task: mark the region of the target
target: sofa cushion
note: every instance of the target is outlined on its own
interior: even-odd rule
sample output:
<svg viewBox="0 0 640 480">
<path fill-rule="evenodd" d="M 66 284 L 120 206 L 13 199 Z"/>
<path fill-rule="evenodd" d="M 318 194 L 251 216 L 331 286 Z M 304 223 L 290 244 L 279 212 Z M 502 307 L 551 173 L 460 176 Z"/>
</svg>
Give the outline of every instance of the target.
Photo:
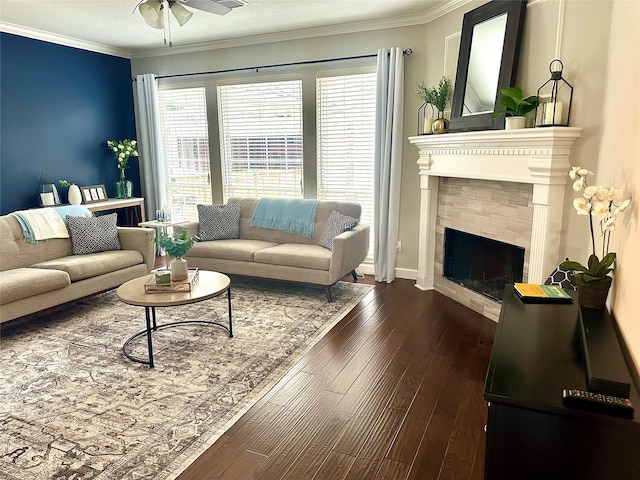
<svg viewBox="0 0 640 480">
<path fill-rule="evenodd" d="M 358 224 L 358 219 L 342 214 L 334 209 L 329 216 L 319 240 L 319 245 L 332 251 L 334 237 L 346 231 L 353 229 Z"/>
<path fill-rule="evenodd" d="M 198 236 L 201 241 L 206 241 L 228 239 L 238 239 L 240 231 L 240 204 L 206 205 L 198 204 L 197 207 L 199 222 L 199 229 Z"/>
<path fill-rule="evenodd" d="M 45 271 L 31 268 L 17 268 L 0 272 L 0 304 L 4 305 L 14 301 L 19 300 L 66 287 L 71 283 L 69 275 L 65 272 L 60 270 L 49 270 Z"/>
<path fill-rule="evenodd" d="M 326 249 L 317 245 L 301 244 L 290 244 L 281 244 L 273 247 L 260 250 L 255 253 L 254 258 L 255 262 L 262 263 L 314 269 L 317 270 L 329 270 L 332 253 Z"/>
<path fill-rule="evenodd" d="M 136 250 L 118 250 L 114 251 L 101 252 L 85 255 L 74 255 L 38 263 L 31 266 L 34 269 L 59 270 L 67 273 L 71 280 L 73 282 L 116 271 L 143 263 L 144 261 L 142 253 Z"/>
<path fill-rule="evenodd" d="M 66 216 L 68 226 L 71 236 L 74 255 L 80 255 L 121 249 L 116 225 L 117 221 L 117 213 L 110 214 L 87 218 L 85 217 Z"/>
<path fill-rule="evenodd" d="M 259 251 L 277 245 L 276 243 L 257 240 L 231 239 L 227 240 L 220 240 L 208 242 L 197 242 L 188 253 L 187 258 L 192 257 L 200 257 L 221 259 L 250 262 L 254 261 L 254 254 Z"/>
</svg>

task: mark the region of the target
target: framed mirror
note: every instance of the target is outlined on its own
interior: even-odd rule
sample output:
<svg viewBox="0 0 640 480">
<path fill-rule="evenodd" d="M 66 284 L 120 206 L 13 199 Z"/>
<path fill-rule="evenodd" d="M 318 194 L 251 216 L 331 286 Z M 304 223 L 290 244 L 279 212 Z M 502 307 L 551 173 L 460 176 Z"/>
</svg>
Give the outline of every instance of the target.
<svg viewBox="0 0 640 480">
<path fill-rule="evenodd" d="M 449 130 L 453 132 L 496 129 L 502 129 L 504 125 L 504 117 L 493 118 L 493 113 L 501 109 L 500 98 L 500 89 L 514 85 L 519 52 L 526 9 L 526 0 L 503 1 L 495 0 L 464 14 Z"/>
</svg>

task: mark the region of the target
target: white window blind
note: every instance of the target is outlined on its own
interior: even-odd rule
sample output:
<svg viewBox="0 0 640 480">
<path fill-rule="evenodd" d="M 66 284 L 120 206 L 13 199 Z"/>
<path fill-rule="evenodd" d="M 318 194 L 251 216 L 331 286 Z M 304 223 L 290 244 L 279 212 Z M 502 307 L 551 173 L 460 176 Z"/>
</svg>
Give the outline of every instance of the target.
<svg viewBox="0 0 640 480">
<path fill-rule="evenodd" d="M 302 129 L 302 82 L 297 80 L 218 86 L 218 103 L 222 161 L 224 197 L 225 201 L 232 196 L 302 198 L 303 158 Z"/>
<path fill-rule="evenodd" d="M 318 198 L 325 200 L 338 200 L 359 202 L 362 206 L 361 222 L 371 226 L 369 258 L 373 256 L 374 186 L 374 176 L 376 73 L 358 73 L 349 75 L 322 76 L 317 78 L 317 138 Z"/>
<path fill-rule="evenodd" d="M 212 197 L 210 175 L 210 164 L 205 89 L 202 87 L 165 90 L 159 90 L 160 118 L 163 138 L 165 165 L 167 206 L 170 208 L 173 220 L 198 220 L 196 204 L 212 204 Z"/>
</svg>

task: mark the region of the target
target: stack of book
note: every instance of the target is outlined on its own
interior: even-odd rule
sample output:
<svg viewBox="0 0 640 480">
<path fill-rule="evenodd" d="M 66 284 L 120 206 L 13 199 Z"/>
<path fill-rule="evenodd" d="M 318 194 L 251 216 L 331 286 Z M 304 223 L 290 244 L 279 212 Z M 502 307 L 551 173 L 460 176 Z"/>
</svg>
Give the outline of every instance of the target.
<svg viewBox="0 0 640 480">
<path fill-rule="evenodd" d="M 556 302 L 565 303 L 571 303 L 572 299 L 564 289 L 556 285 L 544 285 L 521 283 L 514 283 L 514 290 L 517 296 L 525 303 L 545 303 L 547 302 L 552 303 Z"/>
<path fill-rule="evenodd" d="M 186 280 L 165 282 L 162 280 L 163 274 L 165 275 L 171 271 L 167 270 L 156 270 L 151 273 L 144 285 L 145 293 L 159 293 L 182 292 L 190 292 L 196 284 L 198 280 L 198 268 L 190 268 L 188 271 L 188 277 Z"/>
</svg>

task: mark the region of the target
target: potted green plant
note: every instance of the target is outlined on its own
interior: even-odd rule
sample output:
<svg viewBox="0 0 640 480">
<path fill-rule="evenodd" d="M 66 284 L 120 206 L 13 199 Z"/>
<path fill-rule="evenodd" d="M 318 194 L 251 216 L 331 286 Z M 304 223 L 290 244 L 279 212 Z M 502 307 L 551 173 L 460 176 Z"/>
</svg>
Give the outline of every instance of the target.
<svg viewBox="0 0 640 480">
<path fill-rule="evenodd" d="M 615 187 L 591 186 L 587 185 L 586 177 L 595 174 L 589 170 L 576 166 L 569 171 L 569 176 L 573 182 L 573 191 L 582 192 L 582 196 L 574 199 L 573 205 L 578 215 L 587 216 L 589 220 L 592 251 L 585 266 L 575 261 L 568 260 L 561 263 L 561 268 L 574 271 L 578 287 L 578 303 L 583 306 L 593 308 L 604 308 L 612 280 L 609 275 L 616 258 L 616 253 L 609 251 L 610 236 L 617 219 L 628 207 L 631 199 L 624 199 L 624 191 Z M 596 242 L 594 222 L 597 222 L 600 232 L 602 260 L 596 254 Z"/>
<path fill-rule="evenodd" d="M 417 86 L 417 96 L 424 102 L 433 106 L 438 111 L 438 115 L 437 119 L 433 121 L 432 129 L 433 133 L 446 133 L 448 130 L 449 121 L 444 118 L 444 111 L 451 97 L 451 84 L 449 79 L 443 76 L 437 85 L 429 88 L 422 83 Z"/>
<path fill-rule="evenodd" d="M 187 231 L 183 229 L 182 233 L 170 235 L 162 232 L 157 235 L 154 240 L 157 245 L 173 258 L 170 264 L 171 274 L 172 280 L 180 281 L 188 279 L 188 272 L 187 263 L 184 257 L 198 240 L 198 236 L 189 237 Z"/>
<path fill-rule="evenodd" d="M 538 99 L 536 95 L 523 98 L 523 92 L 518 86 L 501 89 L 502 96 L 500 102 L 506 109 L 493 114 L 495 118 L 505 115 L 505 129 L 517 129 L 526 127 L 526 119 L 525 115 L 536 108 L 538 104 Z"/>
</svg>

